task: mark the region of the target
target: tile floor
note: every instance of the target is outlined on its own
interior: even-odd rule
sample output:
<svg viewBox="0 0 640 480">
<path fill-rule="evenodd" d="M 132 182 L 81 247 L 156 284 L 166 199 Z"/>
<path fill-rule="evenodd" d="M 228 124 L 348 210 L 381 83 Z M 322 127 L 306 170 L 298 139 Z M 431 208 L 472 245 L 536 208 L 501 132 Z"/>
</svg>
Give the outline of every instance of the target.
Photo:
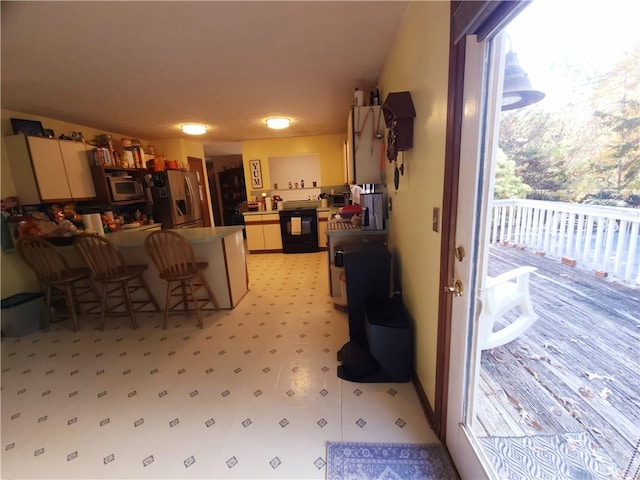
<svg viewBox="0 0 640 480">
<path fill-rule="evenodd" d="M 307 254 L 264 254 L 248 256 L 250 291 L 235 309 L 209 313 L 203 330 L 197 329 L 195 316 L 171 318 L 168 330 L 161 329 L 161 314 L 141 314 L 139 330 L 132 331 L 126 318 L 108 319 L 105 332 L 97 331 L 98 317 L 84 316 L 81 333 L 74 333 L 67 322 L 54 324 L 49 332 L 38 332 L 19 338 L 2 338 L 1 478 L 280 478 L 325 479 L 326 441 L 351 441 L 436 443 L 411 383 L 364 384 L 347 382 L 336 377 L 336 353 L 348 339 L 347 314 L 334 309 L 328 291 L 326 252 Z"/>
</svg>

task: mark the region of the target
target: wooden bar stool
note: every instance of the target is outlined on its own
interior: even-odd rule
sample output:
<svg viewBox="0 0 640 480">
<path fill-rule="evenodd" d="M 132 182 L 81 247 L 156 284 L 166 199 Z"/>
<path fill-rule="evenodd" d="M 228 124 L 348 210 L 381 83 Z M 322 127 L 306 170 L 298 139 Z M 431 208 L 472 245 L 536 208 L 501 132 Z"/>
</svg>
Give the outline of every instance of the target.
<svg viewBox="0 0 640 480">
<path fill-rule="evenodd" d="M 215 309 L 219 308 L 216 300 L 203 273 L 209 266 L 207 262 L 196 262 L 193 250 L 188 241 L 178 233 L 165 230 L 159 230 L 151 233 L 145 240 L 145 248 L 158 270 L 160 278 L 167 281 L 163 329 L 168 327 L 168 315 L 182 304 L 184 312 L 195 310 L 199 327 L 203 329 L 203 322 L 201 314 L 202 307 L 211 302 Z M 207 298 L 198 298 L 197 293 L 200 288 L 204 288 L 207 294 Z M 171 297 L 180 297 L 175 303 L 171 305 Z M 193 309 L 189 309 L 189 302 L 193 303 Z"/>
<path fill-rule="evenodd" d="M 34 271 L 42 288 L 45 292 L 46 313 L 45 318 L 45 330 L 49 327 L 52 311 L 51 306 L 55 297 L 63 297 L 69 312 L 69 316 L 72 320 L 75 332 L 79 330 L 79 325 L 77 315 L 80 311 L 79 304 L 90 303 L 97 307 L 99 299 L 95 286 L 90 281 L 90 270 L 86 268 L 70 268 L 62 253 L 51 243 L 42 238 L 31 236 L 22 236 L 17 241 L 16 248 L 20 256 L 30 269 Z M 91 300 L 82 300 L 87 293 L 91 293 L 95 298 Z"/>
<path fill-rule="evenodd" d="M 151 302 L 156 311 L 160 311 L 160 307 L 143 277 L 143 273 L 148 269 L 148 265 L 127 265 L 121 253 L 108 239 L 97 235 L 80 234 L 74 242 L 74 246 L 89 267 L 94 281 L 102 285 L 101 306 L 101 315 L 100 328 L 104 331 L 105 323 L 105 314 L 128 315 L 135 330 L 139 327 L 134 313 L 140 310 Z M 143 289 L 147 294 L 147 299 L 133 299 L 132 294 Z M 116 298 L 120 302 L 110 307 L 107 304 L 108 299 Z M 116 310 L 124 305 L 124 310 L 118 311 Z"/>
</svg>

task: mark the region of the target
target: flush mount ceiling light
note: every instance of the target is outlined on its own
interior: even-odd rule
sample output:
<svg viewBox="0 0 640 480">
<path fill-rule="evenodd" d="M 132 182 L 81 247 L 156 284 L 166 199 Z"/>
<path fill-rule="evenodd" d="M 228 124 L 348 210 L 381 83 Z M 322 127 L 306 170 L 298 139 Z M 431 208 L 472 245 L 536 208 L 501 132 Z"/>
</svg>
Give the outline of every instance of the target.
<svg viewBox="0 0 640 480">
<path fill-rule="evenodd" d="M 274 129 L 281 129 L 288 128 L 290 124 L 290 120 L 288 118 L 280 117 L 273 117 L 275 118 L 270 118 L 266 120 L 266 123 L 269 128 Z"/>
<path fill-rule="evenodd" d="M 187 134 L 192 135 L 201 135 L 207 132 L 207 128 L 205 125 L 199 124 L 182 124 L 181 127 L 182 131 Z"/>
</svg>

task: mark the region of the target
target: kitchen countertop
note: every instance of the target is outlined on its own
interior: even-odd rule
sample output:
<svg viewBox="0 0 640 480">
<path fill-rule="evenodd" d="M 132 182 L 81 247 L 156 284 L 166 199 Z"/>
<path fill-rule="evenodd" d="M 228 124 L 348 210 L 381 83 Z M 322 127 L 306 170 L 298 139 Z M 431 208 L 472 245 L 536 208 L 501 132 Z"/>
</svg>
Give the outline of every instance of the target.
<svg viewBox="0 0 640 480">
<path fill-rule="evenodd" d="M 255 211 L 243 212 L 243 215 L 254 215 L 275 214 L 279 214 L 279 210 L 273 210 L 269 211 Z M 317 207 L 315 208 L 319 213 L 320 211 L 324 212 L 328 211 L 332 214 L 337 213 L 339 213 L 339 208 L 341 207 Z M 312 208 L 314 207 L 309 207 Z"/>
<path fill-rule="evenodd" d="M 247 216 L 254 215 L 274 214 L 278 214 L 280 212 L 277 210 L 273 210 L 269 211 L 253 211 L 243 212 L 243 215 Z"/>
<path fill-rule="evenodd" d="M 203 227 L 180 229 L 171 229 L 184 237 L 192 244 L 212 242 L 219 240 L 243 229 L 243 225 L 233 226 Z M 131 231 L 123 230 L 109 234 L 108 238 L 112 243 L 118 247 L 126 247 L 139 246 L 143 245 L 147 236 L 151 233 L 152 229 L 131 229 Z"/>
<path fill-rule="evenodd" d="M 368 235 L 379 235 L 383 236 L 388 234 L 388 230 L 364 230 L 361 228 L 355 228 L 353 229 L 336 229 L 332 230 L 328 229 L 326 231 L 326 236 L 336 236 L 334 237 L 343 236 L 354 236 L 361 235 L 359 236 Z"/>
</svg>

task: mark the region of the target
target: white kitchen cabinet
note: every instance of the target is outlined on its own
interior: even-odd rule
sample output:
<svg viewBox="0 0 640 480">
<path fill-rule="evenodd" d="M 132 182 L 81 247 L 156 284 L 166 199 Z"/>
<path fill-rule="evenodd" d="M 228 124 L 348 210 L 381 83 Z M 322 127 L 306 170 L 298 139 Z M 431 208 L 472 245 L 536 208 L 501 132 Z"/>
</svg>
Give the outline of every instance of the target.
<svg viewBox="0 0 640 480">
<path fill-rule="evenodd" d="M 346 172 L 348 184 L 377 184 L 384 183 L 382 173 L 386 160 L 386 152 L 384 148 L 384 139 L 386 132 L 385 120 L 380 106 L 367 106 L 365 107 L 352 107 L 348 121 L 348 127 L 346 153 Z"/>
<path fill-rule="evenodd" d="M 90 200 L 95 198 L 95 191 L 86 153 L 85 145 L 81 143 L 47 138 L 21 135 L 14 135 L 5 138 L 6 145 L 17 194 L 22 204 L 32 204 L 56 202 L 75 200 Z"/>
<path fill-rule="evenodd" d="M 71 197 L 75 200 L 87 200 L 95 198 L 96 194 L 86 150 L 85 144 L 80 142 L 58 140 L 71 193 Z"/>
<path fill-rule="evenodd" d="M 268 214 L 262 215 L 265 244 L 265 250 L 281 250 L 283 249 L 279 214 Z"/>
<path fill-rule="evenodd" d="M 245 216 L 245 226 L 247 245 L 247 249 L 251 252 L 261 251 L 265 250 L 265 246 L 263 228 L 260 215 L 254 215 L 248 216 Z"/>
<path fill-rule="evenodd" d="M 279 214 L 275 213 L 255 214 L 244 214 L 245 227 L 247 240 L 247 248 L 250 252 L 269 251 L 282 251 L 282 239 L 281 235 Z"/>
</svg>

